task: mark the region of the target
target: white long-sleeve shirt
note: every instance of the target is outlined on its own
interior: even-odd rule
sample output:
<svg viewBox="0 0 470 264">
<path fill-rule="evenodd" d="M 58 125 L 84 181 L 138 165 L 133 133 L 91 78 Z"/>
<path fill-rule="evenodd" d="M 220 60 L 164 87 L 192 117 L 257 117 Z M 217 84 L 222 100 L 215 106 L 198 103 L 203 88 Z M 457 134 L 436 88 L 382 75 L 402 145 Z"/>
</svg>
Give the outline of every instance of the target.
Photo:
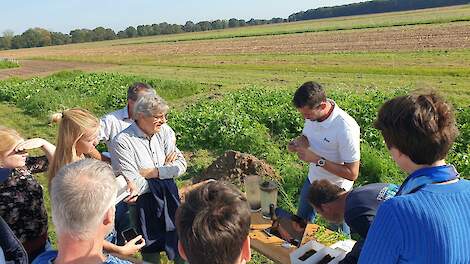
<svg viewBox="0 0 470 264">
<path fill-rule="evenodd" d="M 117 175 L 123 175 L 130 180 L 132 180 L 136 183 L 140 195 L 149 191 L 147 180 L 138 172 L 142 169 L 158 168 L 159 172 L 159 179 L 165 179 L 174 178 L 181 175 L 186 171 L 187 165 L 184 157 L 181 152 L 176 146 L 176 140 L 174 131 L 166 124 L 162 125 L 159 132 L 149 138 L 139 127 L 135 121 L 127 128 L 117 135 L 112 141 L 111 155 L 112 167 Z M 177 152 L 177 159 L 170 164 L 165 165 L 165 157 L 173 152 Z"/>
</svg>

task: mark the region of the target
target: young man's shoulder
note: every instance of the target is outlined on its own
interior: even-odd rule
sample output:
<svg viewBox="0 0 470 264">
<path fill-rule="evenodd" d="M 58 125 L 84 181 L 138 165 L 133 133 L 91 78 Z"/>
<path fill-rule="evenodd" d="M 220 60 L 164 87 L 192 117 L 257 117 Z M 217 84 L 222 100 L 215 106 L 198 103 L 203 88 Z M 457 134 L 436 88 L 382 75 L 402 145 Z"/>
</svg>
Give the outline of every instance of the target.
<svg viewBox="0 0 470 264">
<path fill-rule="evenodd" d="M 58 253 L 56 250 L 49 250 L 51 251 L 46 251 L 39 255 L 32 263 L 33 264 L 52 264 L 57 257 Z M 106 264 L 129 264 L 132 263 L 126 260 L 123 260 L 111 255 L 109 255 L 103 263 Z"/>
<path fill-rule="evenodd" d="M 398 186 L 394 184 L 384 183 L 374 183 L 354 188 L 348 196 L 348 200 L 355 200 L 356 197 L 358 201 L 359 200 L 371 200 L 381 202 L 389 199 L 395 196 L 395 195 L 398 190 Z"/>
<path fill-rule="evenodd" d="M 113 124 L 111 123 L 119 122 L 125 119 L 128 119 L 129 117 L 127 110 L 127 108 L 122 108 L 124 109 L 119 109 L 115 111 L 108 113 L 101 117 L 101 122 L 105 124 Z"/>
<path fill-rule="evenodd" d="M 396 196 L 383 202 L 382 206 L 399 210 L 405 214 L 415 214 L 420 211 L 434 210 L 437 204 L 454 203 L 457 199 L 459 203 L 455 205 L 460 206 L 462 202 L 470 202 L 470 180 L 462 179 L 457 182 L 452 184 L 430 184 L 426 186 L 414 193 L 404 195 Z"/>
<path fill-rule="evenodd" d="M 58 252 L 55 250 L 49 250 L 42 253 L 38 256 L 32 261 L 32 264 L 48 264 L 53 263 L 53 262 L 57 256 Z"/>
<path fill-rule="evenodd" d="M 128 264 L 132 263 L 132 262 L 118 258 L 114 256 L 110 255 L 109 254 L 107 258 L 104 263 L 105 264 Z"/>
<path fill-rule="evenodd" d="M 333 121 L 335 126 L 341 128 L 343 129 L 341 130 L 355 130 L 359 131 L 360 128 L 356 120 L 345 111 L 339 107 L 338 106 L 336 110 L 337 112 L 336 117 Z"/>
</svg>

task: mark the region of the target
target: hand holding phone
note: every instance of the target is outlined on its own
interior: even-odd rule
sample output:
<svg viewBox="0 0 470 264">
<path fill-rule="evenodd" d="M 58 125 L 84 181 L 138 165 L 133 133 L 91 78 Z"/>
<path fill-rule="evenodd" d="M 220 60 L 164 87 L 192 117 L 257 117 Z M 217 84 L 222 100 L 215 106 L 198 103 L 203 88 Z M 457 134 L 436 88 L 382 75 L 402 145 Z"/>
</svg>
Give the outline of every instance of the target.
<svg viewBox="0 0 470 264">
<path fill-rule="evenodd" d="M 118 254 L 124 255 L 125 256 L 131 256 L 138 252 L 141 248 L 145 246 L 145 241 L 140 234 L 139 236 L 134 229 L 130 228 L 122 232 L 121 234 L 124 238 L 126 240 L 126 244 L 122 246 L 119 246 Z"/>
<path fill-rule="evenodd" d="M 121 233 L 126 242 L 130 241 L 138 236 L 137 232 L 132 228 L 130 228 L 125 230 Z"/>
</svg>

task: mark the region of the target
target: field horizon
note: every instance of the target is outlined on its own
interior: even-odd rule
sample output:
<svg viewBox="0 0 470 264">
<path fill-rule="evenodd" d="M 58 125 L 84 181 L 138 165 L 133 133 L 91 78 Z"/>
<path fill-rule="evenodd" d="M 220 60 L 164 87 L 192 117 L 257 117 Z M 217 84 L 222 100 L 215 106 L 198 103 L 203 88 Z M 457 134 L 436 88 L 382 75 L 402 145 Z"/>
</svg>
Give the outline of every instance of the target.
<svg viewBox="0 0 470 264">
<path fill-rule="evenodd" d="M 287 142 L 301 131 L 302 120 L 290 102 L 294 90 L 305 81 L 316 81 L 325 86 L 328 95 L 361 124 L 361 175 L 357 185 L 380 181 L 400 183 L 404 176 L 390 158 L 379 133 L 372 126 L 378 107 L 386 100 L 394 96 L 417 91 L 437 91 L 453 104 L 461 133 L 448 158 L 468 179 L 470 176 L 470 5 L 450 7 L 326 19 L 202 32 L 127 39 L 5 51 L 0 51 L 0 56 L 18 60 L 20 68 L 0 69 L 0 123 L 17 129 L 26 137 L 45 137 L 53 142 L 57 128 L 47 124 L 50 113 L 77 106 L 87 108 L 98 116 L 125 105 L 126 87 L 134 81 L 145 81 L 151 83 L 172 108 L 170 123 L 177 133 L 179 146 L 191 156 L 189 173 L 184 180 L 204 170 L 217 156 L 230 149 L 246 152 L 265 160 L 282 176 L 281 184 L 280 205 L 294 211 L 297 201 L 299 188 L 306 175 L 307 165 L 285 150 Z M 254 263 L 267 263 L 265 259 L 256 254 Z M 45 177 L 41 176 L 42 183 L 46 184 Z"/>
</svg>

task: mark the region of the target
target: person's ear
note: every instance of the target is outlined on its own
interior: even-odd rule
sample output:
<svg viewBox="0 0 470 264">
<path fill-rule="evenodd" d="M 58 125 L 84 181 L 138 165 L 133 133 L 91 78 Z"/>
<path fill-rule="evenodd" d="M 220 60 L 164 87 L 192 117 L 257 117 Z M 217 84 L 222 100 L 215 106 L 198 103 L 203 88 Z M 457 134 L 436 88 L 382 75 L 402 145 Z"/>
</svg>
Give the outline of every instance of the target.
<svg viewBox="0 0 470 264">
<path fill-rule="evenodd" d="M 183 244 L 182 246 L 181 241 L 178 241 L 178 250 L 181 258 L 185 260 L 185 261 L 189 261 L 187 259 L 186 253 L 184 251 Z"/>
<path fill-rule="evenodd" d="M 325 212 L 325 208 L 326 209 L 324 204 L 320 204 L 319 206 L 313 206 L 316 211 L 321 214 L 323 214 Z"/>
<path fill-rule="evenodd" d="M 114 207 L 112 207 L 108 209 L 104 216 L 103 221 L 103 225 L 107 225 L 115 223 L 114 222 L 114 213 L 115 215 Z"/>
<path fill-rule="evenodd" d="M 245 261 L 247 264 L 251 259 L 251 250 L 250 246 L 251 246 L 250 238 L 248 235 L 247 237 L 243 243 L 242 248 L 241 255 L 241 259 Z"/>
</svg>

